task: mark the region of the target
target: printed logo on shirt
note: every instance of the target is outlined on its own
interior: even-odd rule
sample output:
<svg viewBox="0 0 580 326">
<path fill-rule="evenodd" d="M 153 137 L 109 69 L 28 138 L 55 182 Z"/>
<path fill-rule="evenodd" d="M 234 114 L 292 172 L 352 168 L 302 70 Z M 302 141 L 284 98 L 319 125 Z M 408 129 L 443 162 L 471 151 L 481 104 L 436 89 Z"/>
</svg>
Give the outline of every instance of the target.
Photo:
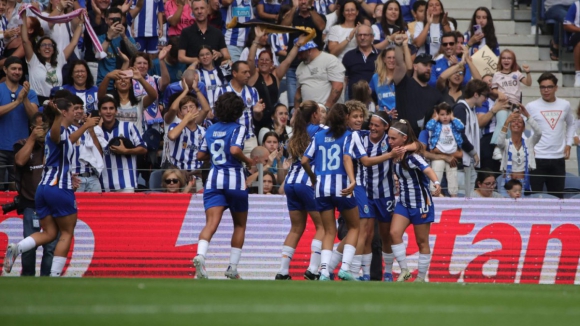
<svg viewBox="0 0 580 326">
<path fill-rule="evenodd" d="M 251 97 L 248 96 L 246 99 L 246 104 L 248 107 L 252 105 L 252 101 Z"/>
<path fill-rule="evenodd" d="M 364 205 L 364 213 L 368 214 L 369 213 L 369 209 L 368 205 Z"/>
<path fill-rule="evenodd" d="M 541 112 L 544 118 L 550 126 L 552 130 L 554 130 L 562 114 L 562 110 L 553 110 L 551 111 L 543 111 Z"/>
<path fill-rule="evenodd" d="M 383 152 L 387 151 L 388 147 L 388 145 L 386 141 L 383 141 L 381 145 L 381 151 Z"/>
<path fill-rule="evenodd" d="M 93 96 L 92 95 L 88 95 L 86 99 L 87 99 L 87 103 L 90 104 L 94 103 L 95 101 Z"/>
</svg>

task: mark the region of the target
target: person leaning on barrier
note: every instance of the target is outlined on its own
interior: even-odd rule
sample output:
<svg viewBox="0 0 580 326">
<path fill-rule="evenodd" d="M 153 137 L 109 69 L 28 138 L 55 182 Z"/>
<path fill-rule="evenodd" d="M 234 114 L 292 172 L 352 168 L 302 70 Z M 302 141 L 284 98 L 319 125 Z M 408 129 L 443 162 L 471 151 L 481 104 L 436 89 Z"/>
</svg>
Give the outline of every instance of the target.
<svg viewBox="0 0 580 326">
<path fill-rule="evenodd" d="M 45 138 L 49 127 L 46 117 L 41 113 L 37 112 L 30 119 L 31 133 L 29 137 L 18 141 L 13 145 L 15 156 L 15 172 L 18 195 L 18 204 L 17 209 L 18 213 L 23 215 L 23 239 L 36 232 L 40 232 L 40 220 L 35 209 L 35 197 L 37 188 L 41 180 L 44 166 L 44 158 Z M 43 254 L 40 269 L 40 276 L 50 276 L 50 272 L 54 255 L 54 252 L 58 238 L 48 244 L 43 246 Z M 35 276 L 36 256 L 36 250 L 31 250 L 22 253 L 22 276 Z"/>
</svg>

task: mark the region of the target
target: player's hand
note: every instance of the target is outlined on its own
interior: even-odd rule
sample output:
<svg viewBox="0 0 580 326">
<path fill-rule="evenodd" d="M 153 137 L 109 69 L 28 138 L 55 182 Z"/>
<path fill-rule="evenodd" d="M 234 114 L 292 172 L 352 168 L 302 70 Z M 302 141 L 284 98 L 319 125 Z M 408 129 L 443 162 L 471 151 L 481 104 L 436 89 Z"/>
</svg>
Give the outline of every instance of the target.
<svg viewBox="0 0 580 326">
<path fill-rule="evenodd" d="M 264 104 L 262 99 L 260 99 L 258 103 L 256 103 L 253 107 L 253 112 L 256 113 L 261 113 L 263 112 L 265 108 L 265 104 Z"/>
<path fill-rule="evenodd" d="M 356 185 L 356 181 L 355 183 L 350 183 L 349 186 L 341 191 L 342 196 L 348 196 L 352 194 Z"/>
<path fill-rule="evenodd" d="M 433 196 L 437 196 L 436 197 L 440 195 L 441 193 L 441 188 L 440 184 L 434 184 L 434 190 L 431 192 Z"/>
</svg>

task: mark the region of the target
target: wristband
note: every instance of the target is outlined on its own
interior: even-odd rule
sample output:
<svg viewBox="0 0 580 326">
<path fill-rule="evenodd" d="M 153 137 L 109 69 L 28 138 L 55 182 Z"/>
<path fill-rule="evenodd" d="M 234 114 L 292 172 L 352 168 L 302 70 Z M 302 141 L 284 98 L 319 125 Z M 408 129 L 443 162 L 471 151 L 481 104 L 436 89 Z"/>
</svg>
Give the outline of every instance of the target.
<svg viewBox="0 0 580 326">
<path fill-rule="evenodd" d="M 112 40 L 108 38 L 108 36 L 109 35 L 105 34 L 106 36 L 105 37 L 105 41 L 110 42 L 108 43 L 112 43 Z"/>
<path fill-rule="evenodd" d="M 436 185 L 440 185 L 440 181 L 434 181 L 433 184 Z"/>
</svg>

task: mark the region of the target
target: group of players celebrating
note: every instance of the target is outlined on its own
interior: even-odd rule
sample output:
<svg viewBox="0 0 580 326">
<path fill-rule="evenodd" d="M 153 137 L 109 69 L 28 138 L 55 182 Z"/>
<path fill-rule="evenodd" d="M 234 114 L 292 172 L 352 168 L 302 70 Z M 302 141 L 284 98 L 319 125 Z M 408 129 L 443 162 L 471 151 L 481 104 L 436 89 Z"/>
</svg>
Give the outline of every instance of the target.
<svg viewBox="0 0 580 326">
<path fill-rule="evenodd" d="M 420 254 L 416 281 L 424 281 L 431 258 L 429 244 L 430 225 L 434 220 L 434 209 L 431 194 L 439 196 L 440 188 L 436 175 L 420 154 L 424 147 L 417 140 L 410 125 L 403 119 L 391 125 L 389 116 L 384 112 L 373 113 L 369 121 L 369 130 L 360 130 L 368 115 L 365 105 L 357 101 L 349 101 L 345 104 L 335 104 L 329 111 L 325 125 L 320 124 L 321 110 L 318 104 L 312 101 L 305 101 L 296 109 L 293 119 L 293 134 L 286 147 L 292 163 L 284 183 L 291 223 L 291 228 L 282 248 L 282 262 L 275 280 L 290 280 L 289 266 L 296 247 L 304 231 L 309 214 L 317 230 L 311 245 L 312 252 L 310 264 L 304 275 L 305 279 L 325 281 L 334 279 L 333 270 L 342 262 L 338 276 L 342 281 L 370 280 L 371 242 L 374 230 L 374 218 L 378 219 L 385 267 L 384 281 L 393 281 L 392 268 L 395 257 L 402 271 L 396 281 L 405 281 L 412 277 L 406 262 L 406 250 L 402 235 L 409 224 L 413 225 Z M 248 193 L 245 180 L 245 166 L 250 167 L 256 163 L 243 153 L 245 136 L 248 130 L 237 122 L 246 107 L 244 101 L 232 91 L 219 96 L 214 111 L 218 122 L 210 126 L 197 156 L 197 160 L 211 160 L 211 168 L 203 193 L 206 224 L 200 234 L 196 256 L 193 261 L 198 279 L 208 278 L 205 262 L 209 244 L 219 225 L 225 210 L 230 209 L 234 227 L 231 243 L 230 263 L 225 273 L 226 278 L 241 279 L 237 269 L 243 247 L 248 213 Z M 73 118 L 72 104 L 65 100 L 59 100 L 48 109 L 51 128 L 46 137 L 46 164 L 37 194 L 37 208 L 43 232 L 33 234 L 20 242 L 8 246 L 3 267 L 9 273 L 17 255 L 54 240 L 60 231 L 60 238 L 55 251 L 51 276 L 61 276 L 76 225 L 77 213 L 70 168 L 72 157 L 71 148 L 78 135 L 68 130 Z M 335 209 L 340 212 L 349 231 L 333 252 L 337 231 Z"/>
</svg>

